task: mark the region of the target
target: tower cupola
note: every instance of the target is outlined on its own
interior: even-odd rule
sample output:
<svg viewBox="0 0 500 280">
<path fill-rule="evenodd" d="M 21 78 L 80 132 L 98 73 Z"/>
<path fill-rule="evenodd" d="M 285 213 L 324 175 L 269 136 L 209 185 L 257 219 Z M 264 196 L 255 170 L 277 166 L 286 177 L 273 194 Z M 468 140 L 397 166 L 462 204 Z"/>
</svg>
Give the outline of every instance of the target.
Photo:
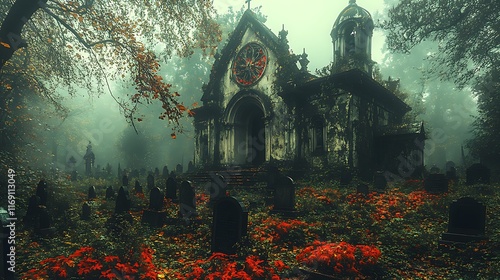
<svg viewBox="0 0 500 280">
<path fill-rule="evenodd" d="M 371 15 L 367 10 L 357 5 L 355 0 L 350 0 L 348 6 L 341 11 L 332 28 L 331 34 L 333 45 L 333 61 L 335 66 L 340 66 L 340 64 L 352 65 L 371 74 L 372 70 L 371 50 L 374 25 Z"/>
</svg>

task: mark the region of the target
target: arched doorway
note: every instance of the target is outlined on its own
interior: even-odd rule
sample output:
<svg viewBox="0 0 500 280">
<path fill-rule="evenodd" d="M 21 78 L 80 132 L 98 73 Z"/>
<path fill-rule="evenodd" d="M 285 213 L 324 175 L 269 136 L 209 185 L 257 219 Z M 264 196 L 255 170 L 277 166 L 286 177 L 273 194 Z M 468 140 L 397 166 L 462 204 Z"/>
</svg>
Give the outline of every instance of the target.
<svg viewBox="0 0 500 280">
<path fill-rule="evenodd" d="M 248 102 L 249 100 L 244 99 L 239 106 L 238 105 L 234 117 L 234 136 L 235 160 L 237 164 L 246 165 L 259 165 L 265 162 L 265 154 L 266 150 L 265 143 L 265 133 L 264 112 L 256 102 Z"/>
</svg>

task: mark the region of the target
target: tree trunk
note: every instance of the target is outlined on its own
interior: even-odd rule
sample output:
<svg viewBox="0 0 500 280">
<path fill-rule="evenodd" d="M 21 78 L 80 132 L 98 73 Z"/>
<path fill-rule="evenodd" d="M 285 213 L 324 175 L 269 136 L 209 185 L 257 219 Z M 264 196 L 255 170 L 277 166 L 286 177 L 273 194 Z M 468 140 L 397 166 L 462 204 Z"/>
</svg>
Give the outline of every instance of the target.
<svg viewBox="0 0 500 280">
<path fill-rule="evenodd" d="M 10 9 L 1 26 L 0 31 L 0 69 L 2 69 L 3 65 L 11 58 L 14 52 L 18 49 L 26 46 L 26 42 L 21 37 L 21 33 L 23 28 L 26 23 L 38 9 L 42 7 L 46 4 L 47 0 L 16 0 Z"/>
</svg>

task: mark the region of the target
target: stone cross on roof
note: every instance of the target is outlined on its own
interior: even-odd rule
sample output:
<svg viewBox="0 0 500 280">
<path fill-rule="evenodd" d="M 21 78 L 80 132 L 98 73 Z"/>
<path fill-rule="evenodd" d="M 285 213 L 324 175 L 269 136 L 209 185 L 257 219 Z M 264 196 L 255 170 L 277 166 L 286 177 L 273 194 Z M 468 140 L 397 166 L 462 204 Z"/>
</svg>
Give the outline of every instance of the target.
<svg viewBox="0 0 500 280">
<path fill-rule="evenodd" d="M 250 11 L 250 5 L 252 0 L 246 0 L 245 3 L 248 3 L 248 8 Z"/>
</svg>

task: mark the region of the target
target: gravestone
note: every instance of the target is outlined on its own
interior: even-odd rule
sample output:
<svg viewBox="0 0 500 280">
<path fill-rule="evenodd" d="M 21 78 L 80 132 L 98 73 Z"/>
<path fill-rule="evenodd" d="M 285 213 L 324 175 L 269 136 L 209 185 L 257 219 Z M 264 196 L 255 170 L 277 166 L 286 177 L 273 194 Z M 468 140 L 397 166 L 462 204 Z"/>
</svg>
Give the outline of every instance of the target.
<svg viewBox="0 0 500 280">
<path fill-rule="evenodd" d="M 125 173 L 122 178 L 122 186 L 128 186 L 129 182 L 129 181 L 128 177 Z"/>
<path fill-rule="evenodd" d="M 481 184 L 489 184 L 490 182 L 490 170 L 484 165 L 480 163 L 476 163 L 472 165 L 466 170 L 466 185 Z"/>
<path fill-rule="evenodd" d="M 283 175 L 276 183 L 274 194 L 274 205 L 273 209 L 270 213 L 278 213 L 283 214 L 289 216 L 294 216 L 298 213 L 295 209 L 295 185 L 293 180 L 289 177 Z"/>
<path fill-rule="evenodd" d="M 486 206 L 470 197 L 463 197 L 451 203 L 449 210 L 449 216 L 448 231 L 442 235 L 440 242 L 445 244 L 454 243 L 463 243 L 488 239 L 484 236 L 485 232 Z"/>
<path fill-rule="evenodd" d="M 233 197 L 223 197 L 214 204 L 212 229 L 211 246 L 211 252 L 219 252 L 227 254 L 235 254 L 236 252 L 235 244 L 240 241 L 242 237 L 247 235 L 248 213 L 242 203 L 241 203 Z"/>
<path fill-rule="evenodd" d="M 37 195 L 32 195 L 29 199 L 28 201 L 28 205 L 26 215 L 25 214 L 24 220 L 25 224 L 32 225 L 36 223 L 38 216 L 38 212 L 40 205 L 40 199 Z"/>
<path fill-rule="evenodd" d="M 106 194 L 105 199 L 108 200 L 114 199 L 115 196 L 115 192 L 112 186 L 109 186 L 106 190 Z"/>
<path fill-rule="evenodd" d="M 75 170 L 74 169 L 71 173 L 71 181 L 74 182 L 78 180 L 78 172 Z"/>
<path fill-rule="evenodd" d="M 142 222 L 150 225 L 154 227 L 160 227 L 164 224 L 166 216 L 166 212 L 163 208 L 163 201 L 164 197 L 161 191 L 158 187 L 151 188 L 150 197 L 150 201 L 149 208 L 144 210 L 142 217 Z"/>
<path fill-rule="evenodd" d="M 45 180 L 43 179 L 41 180 L 40 180 L 37 186 L 36 193 L 36 194 L 40 199 L 40 205 L 47 205 L 47 199 L 48 195 L 47 190 L 47 184 Z"/>
<path fill-rule="evenodd" d="M 194 165 L 192 161 L 189 161 L 187 169 L 188 174 L 189 173 L 193 173 L 195 170 Z"/>
<path fill-rule="evenodd" d="M 169 171 L 167 166 L 165 165 L 163 168 L 162 172 L 162 176 L 164 179 L 168 179 L 169 175 Z"/>
<path fill-rule="evenodd" d="M 149 173 L 147 177 L 147 190 L 150 190 L 154 188 L 154 177 L 152 173 Z"/>
<path fill-rule="evenodd" d="M 446 173 L 446 177 L 448 181 L 457 182 L 458 182 L 458 177 L 456 168 L 454 166 L 450 166 L 452 167 L 447 168 Z"/>
<path fill-rule="evenodd" d="M 438 173 L 432 173 L 427 176 L 424 181 L 424 188 L 427 192 L 432 193 L 444 193 L 448 191 L 448 180 L 444 174 Z"/>
<path fill-rule="evenodd" d="M 213 174 L 212 172 L 211 177 L 211 182 L 207 183 L 207 190 L 210 197 L 209 205 L 213 206 L 216 202 L 218 200 L 226 196 L 226 189 L 227 185 L 223 176 L 219 174 Z"/>
<path fill-rule="evenodd" d="M 84 220 L 90 220 L 91 216 L 91 209 L 90 205 L 86 202 L 82 205 L 82 212 L 81 219 Z"/>
<path fill-rule="evenodd" d="M 387 187 L 387 180 L 385 176 L 384 171 L 376 171 L 374 174 L 373 184 L 375 189 L 379 191 L 382 191 L 386 189 Z"/>
<path fill-rule="evenodd" d="M 40 235 L 46 237 L 51 235 L 55 233 L 55 229 L 52 225 L 52 219 L 48 210 L 46 206 L 42 205 L 41 205 L 38 210 L 38 220 L 35 226 L 35 232 Z"/>
<path fill-rule="evenodd" d="M 365 196 L 369 194 L 369 186 L 366 184 L 358 184 L 357 187 L 357 191 L 356 189 L 357 193 L 359 193 L 365 195 Z"/>
<path fill-rule="evenodd" d="M 166 198 L 170 199 L 173 201 L 177 201 L 177 184 L 176 180 L 173 177 L 169 177 L 166 182 Z"/>
<path fill-rule="evenodd" d="M 89 186 L 88 193 L 88 200 L 91 200 L 96 199 L 97 196 L 95 186 L 91 186 L 90 188 Z"/>
<path fill-rule="evenodd" d="M 129 211 L 131 205 L 131 201 L 128 190 L 126 190 L 123 186 L 119 189 L 118 193 L 115 206 L 115 213 L 125 213 Z"/>
<path fill-rule="evenodd" d="M 176 178 L 176 173 L 173 169 L 170 173 L 169 177 Z"/>
<path fill-rule="evenodd" d="M 182 181 L 179 191 L 179 217 L 184 218 L 182 219 L 188 220 L 192 218 L 197 215 L 196 210 L 195 190 L 190 181 Z"/>
<path fill-rule="evenodd" d="M 181 164 L 177 164 L 176 169 L 176 174 L 180 175 L 181 174 L 183 173 L 183 166 Z"/>
<path fill-rule="evenodd" d="M 142 187 L 137 179 L 135 182 L 134 189 L 135 193 L 143 193 L 143 191 Z"/>
</svg>

